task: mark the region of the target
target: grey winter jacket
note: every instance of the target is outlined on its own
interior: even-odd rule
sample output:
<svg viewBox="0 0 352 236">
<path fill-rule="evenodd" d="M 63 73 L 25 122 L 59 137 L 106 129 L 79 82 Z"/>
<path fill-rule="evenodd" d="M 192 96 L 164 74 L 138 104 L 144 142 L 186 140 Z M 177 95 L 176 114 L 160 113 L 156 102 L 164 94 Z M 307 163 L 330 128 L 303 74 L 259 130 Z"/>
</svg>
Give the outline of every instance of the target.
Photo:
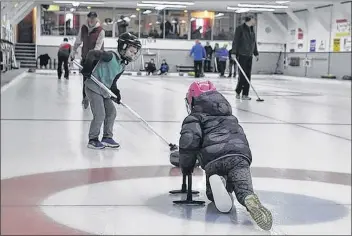
<svg viewBox="0 0 352 236">
<path fill-rule="evenodd" d="M 209 162 L 232 155 L 241 155 L 248 159 L 251 164 L 252 157 L 248 141 L 242 127 L 238 124 L 238 120 L 232 113 L 232 107 L 223 95 L 217 91 L 212 91 L 203 94 L 200 96 L 194 99 L 194 106 L 192 112 L 183 121 L 179 143 L 180 167 L 184 170 L 193 169 L 197 159 L 198 158 L 203 169 Z"/>
<path fill-rule="evenodd" d="M 258 52 L 256 39 L 253 27 L 248 27 L 244 22 L 243 24 L 237 27 L 235 31 L 235 35 L 233 40 L 232 47 L 233 53 L 238 56 L 238 55 L 247 56 L 258 56 L 259 54 Z"/>
</svg>

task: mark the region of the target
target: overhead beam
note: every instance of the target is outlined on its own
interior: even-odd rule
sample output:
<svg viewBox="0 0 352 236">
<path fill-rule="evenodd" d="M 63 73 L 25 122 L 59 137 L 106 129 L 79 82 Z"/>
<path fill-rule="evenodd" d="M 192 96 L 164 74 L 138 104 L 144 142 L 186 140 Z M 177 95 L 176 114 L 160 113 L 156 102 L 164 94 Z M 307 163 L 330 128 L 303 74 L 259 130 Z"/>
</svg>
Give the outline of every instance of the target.
<svg viewBox="0 0 352 236">
<path fill-rule="evenodd" d="M 310 14 L 315 18 L 326 31 L 330 31 L 329 23 L 328 23 L 323 19 L 324 18 L 320 16 L 314 8 L 310 7 L 307 8 L 307 9 Z M 330 16 L 327 18 L 330 19 Z"/>
<path fill-rule="evenodd" d="M 298 18 L 294 12 L 290 9 L 286 9 L 286 12 L 289 17 L 296 23 L 298 27 L 302 28 L 303 31 L 306 31 L 307 27 L 306 23 L 302 20 Z"/>
<path fill-rule="evenodd" d="M 35 7 L 37 3 L 34 2 L 34 1 L 30 1 L 26 3 L 25 4 L 14 16 L 11 20 L 11 23 L 14 24 L 18 24 L 31 10 Z"/>
<path fill-rule="evenodd" d="M 264 15 L 268 16 L 271 20 L 275 22 L 280 29 L 280 30 L 286 34 L 287 34 L 288 28 L 279 20 L 277 16 L 271 12 L 266 12 Z"/>
</svg>

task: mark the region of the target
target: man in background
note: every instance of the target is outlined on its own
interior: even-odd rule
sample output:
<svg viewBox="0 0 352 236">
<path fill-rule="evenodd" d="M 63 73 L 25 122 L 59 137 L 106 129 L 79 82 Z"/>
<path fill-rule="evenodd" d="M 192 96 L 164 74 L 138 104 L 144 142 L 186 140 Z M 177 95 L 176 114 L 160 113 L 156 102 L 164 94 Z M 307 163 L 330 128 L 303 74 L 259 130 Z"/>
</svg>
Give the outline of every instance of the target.
<svg viewBox="0 0 352 236">
<path fill-rule="evenodd" d="M 236 77 L 237 71 L 237 65 L 235 61 L 232 57 L 233 54 L 235 54 L 233 51 L 233 49 L 230 49 L 229 52 L 229 74 L 228 78 L 231 78 L 233 74 L 234 79 Z"/>
<path fill-rule="evenodd" d="M 206 42 L 206 46 L 204 48 L 206 52 L 206 58 L 204 62 L 204 72 L 211 72 L 211 65 L 213 50 L 209 42 Z"/>
<path fill-rule="evenodd" d="M 82 60 L 81 61 L 81 65 L 83 65 L 85 61 L 87 55 L 90 50 L 104 50 L 104 44 L 105 32 L 102 27 L 99 20 L 96 12 L 90 12 L 87 16 L 87 23 L 83 24 L 76 38 L 71 55 L 71 59 L 73 60 L 78 48 L 83 43 L 81 56 Z M 83 97 L 82 104 L 86 110 L 89 106 L 89 102 L 86 96 L 84 87 L 84 83 L 88 77 L 83 77 Z"/>
<path fill-rule="evenodd" d="M 251 16 L 245 16 L 245 22 L 241 25 L 236 28 L 235 34 L 232 46 L 232 57 L 236 57 L 240 65 L 243 69 L 247 76 L 250 81 L 251 75 L 253 55 L 259 60 L 259 54 L 257 48 L 256 36 L 253 29 L 256 23 L 255 17 Z M 252 100 L 248 95 L 250 86 L 246 79 L 240 70 L 239 77 L 236 89 L 236 98 L 239 99 L 242 91 L 242 100 Z"/>
<path fill-rule="evenodd" d="M 205 49 L 204 48 L 201 44 L 199 40 L 198 39 L 195 41 L 195 45 L 192 48 L 190 52 L 190 56 L 194 55 L 193 56 L 194 62 L 195 78 L 199 78 L 201 76 L 202 72 L 203 60 L 205 59 L 206 55 Z"/>
<path fill-rule="evenodd" d="M 64 66 L 64 70 L 65 72 L 64 77 L 65 79 L 69 79 L 69 73 L 68 62 L 71 52 L 71 44 L 68 43 L 68 39 L 64 37 L 63 42 L 62 44 L 61 42 L 58 52 L 58 66 L 57 71 L 58 75 L 58 79 L 61 79 L 62 73 L 62 65 Z"/>
</svg>

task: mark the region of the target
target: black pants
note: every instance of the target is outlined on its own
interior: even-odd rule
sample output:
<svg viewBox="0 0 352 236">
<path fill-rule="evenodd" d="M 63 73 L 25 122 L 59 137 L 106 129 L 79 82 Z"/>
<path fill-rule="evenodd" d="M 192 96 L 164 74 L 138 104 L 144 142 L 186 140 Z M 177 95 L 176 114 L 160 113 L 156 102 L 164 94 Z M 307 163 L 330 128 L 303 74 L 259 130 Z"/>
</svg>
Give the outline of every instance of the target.
<svg viewBox="0 0 352 236">
<path fill-rule="evenodd" d="M 83 95 L 83 99 L 87 98 L 86 97 L 85 86 L 85 81 L 89 78 L 85 76 L 83 76 L 83 90 L 82 91 Z M 85 59 L 82 58 L 81 63 L 82 68 L 85 62 Z"/>
<path fill-rule="evenodd" d="M 226 68 L 226 61 L 219 61 L 219 66 L 218 71 L 219 69 L 220 76 L 224 76 L 224 75 Z"/>
<path fill-rule="evenodd" d="M 212 162 L 205 166 L 206 178 L 206 193 L 207 197 L 210 201 L 214 201 L 213 195 L 209 181 L 210 176 L 215 175 L 215 174 L 224 177 L 226 180 L 226 188 L 229 193 L 235 192 L 236 197 L 239 203 L 244 206 L 244 202 L 245 198 L 249 195 L 254 194 L 250 169 L 250 164 L 249 160 L 242 156 L 236 155 L 217 160 Z"/>
<path fill-rule="evenodd" d="M 234 78 L 235 76 L 236 78 L 237 70 L 237 65 L 235 61 L 234 60 L 230 60 L 229 63 L 229 77 L 232 77 L 232 73 Z M 233 74 L 232 72 L 233 69 Z"/>
<path fill-rule="evenodd" d="M 64 77 L 67 79 L 69 75 L 68 60 L 70 58 L 63 56 L 59 56 L 58 59 L 58 69 L 57 67 L 58 78 L 61 78 L 62 74 L 62 64 L 64 67 L 64 72 L 65 70 Z"/>
<path fill-rule="evenodd" d="M 204 72 L 211 72 L 211 58 L 207 58 L 204 62 Z"/>
<path fill-rule="evenodd" d="M 199 61 L 194 60 L 194 66 L 195 74 L 195 78 L 199 78 L 202 73 L 202 62 L 201 60 Z"/>
<path fill-rule="evenodd" d="M 252 56 L 247 56 L 239 55 L 238 57 L 238 61 L 241 66 L 243 69 L 249 80 L 250 82 L 251 78 L 252 62 Z M 243 96 L 248 96 L 249 92 L 250 85 L 249 84 L 244 76 L 240 70 L 239 72 L 239 77 L 236 89 L 236 93 L 240 95 L 241 91 Z"/>
</svg>

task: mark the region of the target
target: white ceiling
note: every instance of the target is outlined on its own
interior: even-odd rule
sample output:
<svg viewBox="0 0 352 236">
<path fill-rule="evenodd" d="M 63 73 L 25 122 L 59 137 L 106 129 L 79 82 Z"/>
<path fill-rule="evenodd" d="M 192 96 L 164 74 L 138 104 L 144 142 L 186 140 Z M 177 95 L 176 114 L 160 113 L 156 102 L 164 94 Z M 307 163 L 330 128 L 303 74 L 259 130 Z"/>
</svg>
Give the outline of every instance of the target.
<svg viewBox="0 0 352 236">
<path fill-rule="evenodd" d="M 240 3 L 250 3 L 271 4 L 276 1 L 260 1 L 240 0 L 242 1 L 234 0 L 194 0 L 195 4 L 186 8 L 189 10 L 206 10 L 221 11 L 225 12 L 227 7 L 227 6 L 231 6 L 236 7 Z M 294 0 L 288 3 L 289 9 L 294 11 L 307 9 L 309 7 L 317 7 L 326 5 L 331 4 L 339 4 L 340 1 L 334 0 Z M 100 1 L 105 2 L 103 5 L 97 5 L 99 6 L 110 7 L 133 8 L 137 8 L 137 2 L 142 2 L 135 0 L 92 0 L 94 1 L 86 0 L 81 0 L 88 2 Z M 2 0 L 2 5 L 6 4 L 13 5 L 17 2 L 22 3 L 26 1 L 22 0 Z M 41 4 L 52 4 L 54 0 L 34 0 L 34 2 Z M 285 9 L 278 9 L 274 12 L 285 12 Z M 176 0 L 179 1 L 187 1 L 185 0 Z"/>
<path fill-rule="evenodd" d="M 213 10 L 217 11 L 220 10 L 225 11 L 228 6 L 236 6 L 240 3 L 249 3 L 256 4 L 254 3 L 267 4 L 272 4 L 276 1 L 256 1 L 244 0 L 240 1 L 236 0 L 194 0 L 195 4 L 192 6 L 187 7 L 187 9 L 194 10 Z M 291 2 L 287 5 L 293 10 L 299 10 L 306 9 L 308 5 L 314 7 L 326 5 L 338 2 L 340 1 L 316 0 L 296 0 Z M 136 7 L 138 0 L 130 0 L 129 1 L 123 0 L 119 1 L 113 0 L 102 0 L 107 3 L 103 5 L 109 6 L 124 7 Z M 177 1 L 183 1 L 179 0 Z"/>
</svg>

